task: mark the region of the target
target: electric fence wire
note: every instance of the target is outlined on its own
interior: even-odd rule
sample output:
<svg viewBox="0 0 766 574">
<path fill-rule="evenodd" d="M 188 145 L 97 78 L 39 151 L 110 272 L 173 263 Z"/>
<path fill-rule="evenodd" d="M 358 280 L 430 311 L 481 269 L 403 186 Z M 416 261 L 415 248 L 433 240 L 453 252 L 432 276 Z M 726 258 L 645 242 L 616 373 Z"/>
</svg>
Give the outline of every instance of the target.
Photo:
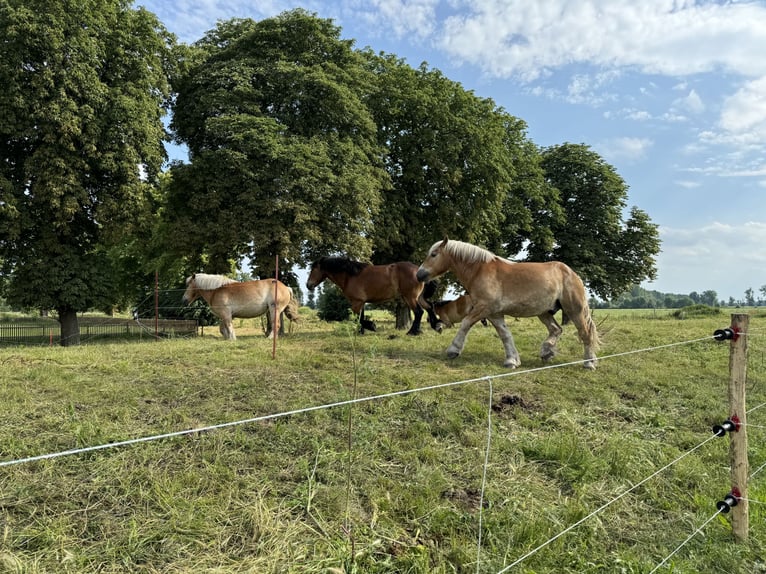
<svg viewBox="0 0 766 574">
<path fill-rule="evenodd" d="M 718 436 L 714 434 L 702 442 L 653 473 L 626 490 L 611 500 L 605 503 L 589 514 L 568 527 L 542 544 L 533 549 L 522 556 L 509 565 L 500 570 L 497 574 L 503 574 L 511 569 L 564 535 L 570 532 L 591 518 L 597 515 L 607 508 L 650 480 L 663 472 L 717 437 Z"/>
<path fill-rule="evenodd" d="M 320 405 L 311 406 L 284 412 L 270 414 L 234 421 L 227 422 L 167 433 L 142 437 L 92 446 L 4 461 L 0 461 L 0 467 L 8 466 L 113 448 L 158 440 L 242 425 L 343 406 L 368 402 L 440 389 L 443 389 L 491 380 L 525 375 L 548 370 L 583 364 L 587 361 L 583 359 L 555 365 L 548 365 L 532 369 L 521 370 L 439 384 L 370 396 Z M 648 352 L 712 339 L 712 336 L 679 342 L 603 356 L 601 360 L 644 352 Z"/>
<path fill-rule="evenodd" d="M 114 448 L 200 433 L 322 410 L 439 389 L 444 389 L 473 383 L 488 382 L 490 386 L 490 430 L 491 428 L 491 412 L 492 380 L 525 375 L 536 372 L 582 364 L 586 361 L 580 360 L 566 363 L 470 379 L 358 398 L 271 414 L 190 429 L 79 448 L 10 460 L 0 461 L 0 468 L 15 465 Z M 714 434 L 707 439 L 631 487 L 613 499 L 603 504 L 597 509 L 502 569 L 496 574 L 503 574 L 553 542 L 581 525 L 650 480 L 702 447 L 718 436 Z M 628 351 L 602 356 L 600 361 L 639 353 L 650 352 L 714 339 L 713 335 L 690 340 L 665 344 L 647 348 Z M 488 431 L 482 482 L 481 507 L 483 502 L 486 475 L 489 459 L 491 432 Z M 480 567 L 482 516 L 480 512 L 479 542 L 476 568 Z M 700 528 L 704 528 L 711 518 Z M 682 544 L 674 553 L 681 549 Z"/>
<path fill-rule="evenodd" d="M 659 563 L 649 574 L 653 574 L 659 570 L 668 560 L 678 552 L 687 544 L 691 541 L 693 537 L 702 532 L 703 529 L 723 511 L 719 510 L 709 518 L 688 537 L 674 550 Z"/>
</svg>

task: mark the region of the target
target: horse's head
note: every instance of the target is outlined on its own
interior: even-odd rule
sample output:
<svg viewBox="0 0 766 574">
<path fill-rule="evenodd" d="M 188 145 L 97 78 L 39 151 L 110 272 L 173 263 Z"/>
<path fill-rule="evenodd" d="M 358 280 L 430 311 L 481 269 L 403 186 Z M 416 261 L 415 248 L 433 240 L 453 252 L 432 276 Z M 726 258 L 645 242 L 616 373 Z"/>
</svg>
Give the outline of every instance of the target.
<svg viewBox="0 0 766 574">
<path fill-rule="evenodd" d="M 445 237 L 443 241 L 436 242 L 431 246 L 425 259 L 418 269 L 416 276 L 419 281 L 424 282 L 434 279 L 446 272 L 450 269 L 451 259 L 446 250 L 448 239 Z"/>
<path fill-rule="evenodd" d="M 306 287 L 310 290 L 312 290 L 326 279 L 328 275 L 327 274 L 322 265 L 323 259 L 319 259 L 313 263 L 306 283 Z"/>
<path fill-rule="evenodd" d="M 195 281 L 196 274 L 192 274 L 192 275 L 186 278 L 186 289 L 183 295 L 182 300 L 185 306 L 190 304 L 199 297 Z"/>
</svg>

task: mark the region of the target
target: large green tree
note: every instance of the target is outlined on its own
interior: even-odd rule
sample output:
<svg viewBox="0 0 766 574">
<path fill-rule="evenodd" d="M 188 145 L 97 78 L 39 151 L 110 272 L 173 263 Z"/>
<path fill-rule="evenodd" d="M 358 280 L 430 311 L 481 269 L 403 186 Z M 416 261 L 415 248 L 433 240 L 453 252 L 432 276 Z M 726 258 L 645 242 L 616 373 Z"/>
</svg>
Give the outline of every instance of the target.
<svg viewBox="0 0 766 574">
<path fill-rule="evenodd" d="M 393 185 L 385 191 L 373 234 L 377 262 L 420 259 L 431 244 L 445 235 L 472 242 L 481 243 L 493 249 L 518 251 L 524 242 L 533 237 L 543 244 L 546 234 L 534 220 L 535 211 L 552 202 L 554 194 L 544 183 L 537 150 L 526 137 L 526 123 L 497 107 L 491 99 L 482 98 L 424 64 L 415 70 L 394 55 L 376 55 L 367 49 L 364 54 L 376 78 L 375 88 L 367 100 L 377 124 L 380 144 L 386 148 L 385 165 Z"/>
<path fill-rule="evenodd" d="M 529 259 L 538 260 L 557 259 L 565 262 L 581 274 L 589 289 L 597 295 L 605 299 L 616 297 L 642 281 L 656 279 L 655 255 L 661 250 L 658 229 L 645 212 L 634 206 L 630 208 L 627 220 L 623 220 L 627 204 L 627 185 L 612 166 L 586 145 L 566 143 L 542 150 L 542 166 L 547 182 L 559 193 L 559 203 L 564 212 L 563 217 L 550 221 L 555 243 L 550 247 L 534 244 L 529 246 Z"/>
<path fill-rule="evenodd" d="M 173 165 L 166 214 L 166 236 L 171 250 L 197 259 L 191 263 L 211 271 L 228 271 L 233 260 L 249 256 L 259 277 L 271 276 L 278 255 L 281 269 L 330 252 L 349 252 L 365 258 L 373 250 L 369 231 L 380 204 L 380 191 L 388 184 L 374 122 L 364 100 L 373 79 L 350 41 L 340 39 L 340 29 L 328 21 L 297 9 L 259 22 L 240 20 L 225 21 L 194 45 L 189 68 L 176 85 L 178 94 L 172 126 L 179 141 L 189 145 L 190 163 Z"/>
<path fill-rule="evenodd" d="M 0 158 L 0 247 L 9 301 L 21 306 L 56 309 L 62 328 L 62 345 L 79 342 L 77 312 L 112 303 L 118 291 L 111 272 L 113 267 L 107 248 L 132 231 L 145 210 L 144 196 L 164 161 L 162 113 L 169 96 L 168 73 L 173 39 L 149 11 L 133 8 L 130 0 L 57 0 L 0 0 Z"/>
</svg>

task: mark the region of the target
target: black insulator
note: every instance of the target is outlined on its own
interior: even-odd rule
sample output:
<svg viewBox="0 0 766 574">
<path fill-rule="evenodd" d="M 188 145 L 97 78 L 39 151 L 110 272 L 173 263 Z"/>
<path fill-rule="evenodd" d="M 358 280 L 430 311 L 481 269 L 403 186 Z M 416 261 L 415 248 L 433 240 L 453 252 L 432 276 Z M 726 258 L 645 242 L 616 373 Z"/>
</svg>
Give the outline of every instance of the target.
<svg viewBox="0 0 766 574">
<path fill-rule="evenodd" d="M 735 333 L 733 329 L 729 328 L 719 329 L 715 331 L 713 336 L 715 340 L 719 341 L 728 340 L 734 339 Z"/>
<path fill-rule="evenodd" d="M 730 420 L 725 420 L 722 424 L 713 426 L 712 429 L 715 436 L 721 437 L 725 436 L 726 432 L 733 432 L 738 430 L 736 423 Z"/>
<path fill-rule="evenodd" d="M 730 510 L 732 508 L 738 504 L 738 498 L 732 493 L 728 493 L 724 499 L 724 500 L 717 502 L 716 506 L 719 512 L 724 513 L 728 513 Z"/>
</svg>

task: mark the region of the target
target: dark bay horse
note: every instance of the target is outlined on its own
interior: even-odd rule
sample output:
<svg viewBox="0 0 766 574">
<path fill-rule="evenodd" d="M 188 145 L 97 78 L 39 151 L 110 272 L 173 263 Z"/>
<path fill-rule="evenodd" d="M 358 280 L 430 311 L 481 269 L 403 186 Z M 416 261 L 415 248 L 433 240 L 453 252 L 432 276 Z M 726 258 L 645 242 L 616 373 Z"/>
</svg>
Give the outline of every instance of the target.
<svg viewBox="0 0 766 574">
<path fill-rule="evenodd" d="M 410 262 L 400 262 L 383 265 L 375 265 L 339 257 L 323 257 L 313 263 L 306 283 L 307 289 L 313 289 L 327 278 L 337 285 L 351 304 L 352 311 L 359 316 L 360 334 L 366 330 L 375 331 L 375 325 L 364 317 L 364 308 L 366 303 L 382 303 L 400 297 L 414 314 L 414 320 L 407 335 L 421 335 L 420 325 L 424 309 L 428 312 L 429 322 L 432 327 L 436 328 L 436 319 L 430 304 L 426 299 L 432 295 L 436 288 L 436 282 L 429 282 L 425 285 L 416 278 L 417 265 Z"/>
<path fill-rule="evenodd" d="M 549 335 L 542 345 L 540 358 L 545 362 L 553 358 L 562 329 L 552 315 L 559 308 L 576 327 L 584 348 L 584 368 L 595 369 L 597 361 L 596 353 L 599 343 L 598 333 L 589 308 L 584 284 L 578 275 L 562 262 L 533 263 L 529 262 L 513 263 L 473 244 L 445 239 L 432 246 L 417 273 L 418 280 L 429 281 L 450 270 L 470 295 L 474 305 L 462 321 L 459 330 L 447 350 L 447 355 L 451 358 L 459 356 L 463 349 L 468 331 L 479 319 L 486 318 L 493 324 L 505 348 L 504 366 L 514 368 L 520 365 L 520 358 L 511 334 L 504 320 L 504 316 L 527 317 L 536 316 L 546 325 Z"/>
<path fill-rule="evenodd" d="M 279 316 L 284 311 L 288 318 L 293 321 L 298 319 L 298 303 L 289 287 L 273 279 L 254 280 L 240 282 L 221 275 L 215 275 L 196 273 L 186 279 L 187 288 L 183 296 L 183 302 L 188 305 L 200 296 L 207 302 L 213 313 L 220 318 L 220 331 L 225 339 L 235 340 L 236 338 L 232 325 L 232 318 L 252 318 L 257 317 L 271 310 L 272 327 L 269 337 L 273 337 L 274 332 L 279 329 Z"/>
</svg>

